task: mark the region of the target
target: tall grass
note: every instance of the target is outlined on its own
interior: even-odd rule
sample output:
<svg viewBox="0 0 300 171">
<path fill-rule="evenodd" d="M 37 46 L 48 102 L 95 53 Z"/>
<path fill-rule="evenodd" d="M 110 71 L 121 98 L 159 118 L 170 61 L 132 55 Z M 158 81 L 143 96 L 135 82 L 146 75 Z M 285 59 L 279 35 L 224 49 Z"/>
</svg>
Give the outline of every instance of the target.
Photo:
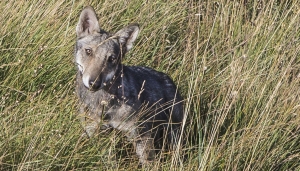
<svg viewBox="0 0 300 171">
<path fill-rule="evenodd" d="M 300 1 L 247 1 L 241 0 L 199 1 L 137 1 L 61 1 L 41 0 L 25 1 L 9 1 L 5 0 L 0 2 L 0 81 L 0 170 L 138 170 L 138 161 L 131 149 L 130 144 L 120 144 L 118 140 L 123 138 L 115 131 L 104 137 L 101 133 L 90 140 L 81 138 L 82 129 L 76 117 L 75 72 L 73 60 L 73 48 L 75 40 L 75 28 L 80 12 L 85 5 L 91 5 L 96 9 L 101 27 L 107 30 L 115 31 L 130 23 L 140 23 L 141 32 L 135 46 L 123 61 L 128 65 L 145 65 L 167 73 L 174 79 L 185 99 L 185 113 L 188 117 L 188 146 L 185 150 L 189 157 L 182 165 L 175 165 L 169 160 L 155 164 L 154 169 L 171 170 L 300 170 L 300 71 Z"/>
</svg>

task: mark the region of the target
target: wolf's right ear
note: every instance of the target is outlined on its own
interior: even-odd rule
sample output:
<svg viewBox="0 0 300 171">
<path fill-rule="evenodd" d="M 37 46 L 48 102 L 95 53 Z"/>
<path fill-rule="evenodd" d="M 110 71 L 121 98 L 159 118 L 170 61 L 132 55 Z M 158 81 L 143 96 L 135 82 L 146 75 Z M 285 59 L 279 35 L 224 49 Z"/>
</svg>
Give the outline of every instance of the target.
<svg viewBox="0 0 300 171">
<path fill-rule="evenodd" d="M 76 28 L 77 37 L 83 37 L 93 33 L 94 32 L 99 32 L 100 28 L 96 14 L 94 10 L 91 6 L 88 6 L 84 8 L 80 15 L 79 21 Z"/>
</svg>

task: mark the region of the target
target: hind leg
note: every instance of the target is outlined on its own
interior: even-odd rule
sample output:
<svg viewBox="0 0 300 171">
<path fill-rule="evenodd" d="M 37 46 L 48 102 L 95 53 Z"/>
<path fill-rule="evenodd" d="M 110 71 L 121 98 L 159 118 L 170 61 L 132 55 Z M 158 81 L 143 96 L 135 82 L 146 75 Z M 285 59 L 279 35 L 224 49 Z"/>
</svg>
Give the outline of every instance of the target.
<svg viewBox="0 0 300 171">
<path fill-rule="evenodd" d="M 153 161 L 155 157 L 154 140 L 154 139 L 149 136 L 143 136 L 136 140 L 135 143 L 136 153 L 139 158 L 139 162 L 143 165 L 147 165 L 148 164 L 152 161 Z"/>
</svg>

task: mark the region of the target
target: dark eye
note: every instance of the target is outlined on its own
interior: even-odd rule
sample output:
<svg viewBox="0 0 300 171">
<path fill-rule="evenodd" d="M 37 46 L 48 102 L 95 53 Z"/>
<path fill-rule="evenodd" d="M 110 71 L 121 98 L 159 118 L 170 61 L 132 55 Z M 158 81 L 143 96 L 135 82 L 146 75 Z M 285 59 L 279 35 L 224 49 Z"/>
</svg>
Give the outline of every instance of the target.
<svg viewBox="0 0 300 171">
<path fill-rule="evenodd" d="M 90 49 L 85 49 L 86 54 L 90 56 L 92 54 L 92 50 Z"/>
<path fill-rule="evenodd" d="M 116 62 L 117 57 L 115 55 L 111 55 L 108 57 L 108 61 L 114 63 Z"/>
</svg>

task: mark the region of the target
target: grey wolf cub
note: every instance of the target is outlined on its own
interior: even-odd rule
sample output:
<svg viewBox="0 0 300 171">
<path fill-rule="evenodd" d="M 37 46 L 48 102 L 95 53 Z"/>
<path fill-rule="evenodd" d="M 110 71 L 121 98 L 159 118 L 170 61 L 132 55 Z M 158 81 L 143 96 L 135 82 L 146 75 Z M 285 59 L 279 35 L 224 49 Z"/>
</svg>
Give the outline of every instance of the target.
<svg viewBox="0 0 300 171">
<path fill-rule="evenodd" d="M 165 74 L 146 67 L 134 66 L 125 66 L 121 62 L 125 55 L 132 47 L 139 33 L 139 28 L 138 24 L 132 24 L 120 30 L 116 34 L 111 34 L 100 28 L 96 14 L 92 7 L 88 6 L 82 10 L 76 30 L 77 36 L 75 54 L 75 60 L 78 69 L 76 81 L 76 89 L 79 99 L 79 115 L 86 133 L 90 138 L 98 128 L 112 127 L 125 133 L 127 137 L 132 140 L 141 164 L 145 164 L 154 159 L 155 153 L 160 151 L 164 147 L 172 148 L 178 143 L 183 119 L 183 113 L 182 98 L 172 80 Z"/>
</svg>

